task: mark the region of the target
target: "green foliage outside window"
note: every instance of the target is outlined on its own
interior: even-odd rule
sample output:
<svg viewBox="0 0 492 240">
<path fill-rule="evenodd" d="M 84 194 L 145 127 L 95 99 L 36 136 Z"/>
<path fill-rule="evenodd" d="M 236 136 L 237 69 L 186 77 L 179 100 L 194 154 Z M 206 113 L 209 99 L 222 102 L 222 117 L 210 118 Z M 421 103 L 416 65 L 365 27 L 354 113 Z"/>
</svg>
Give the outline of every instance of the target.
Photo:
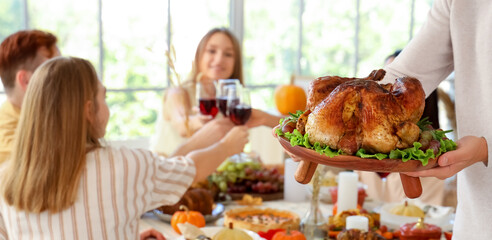
<svg viewBox="0 0 492 240">
<path fill-rule="evenodd" d="M 409 38 L 411 0 L 360 0 L 359 50 L 357 71 L 355 73 L 355 36 L 356 1 L 328 0 L 314 0 L 304 1 L 304 11 L 302 15 L 302 56 L 298 60 L 300 0 L 248 0 L 244 2 L 243 51 L 244 74 L 247 86 L 287 84 L 300 63 L 300 74 L 316 77 L 327 75 L 351 76 L 364 76 L 374 69 L 382 67 L 385 57 L 397 49 L 405 46 Z M 155 122 L 162 106 L 162 88 L 168 87 L 167 64 L 166 59 L 168 22 L 167 11 L 167 1 L 154 0 L 130 1 L 102 0 L 102 29 L 104 57 L 100 63 L 98 8 L 98 0 L 79 1 L 75 0 L 28 0 L 29 27 L 53 32 L 58 38 L 62 55 L 82 57 L 91 61 L 101 75 L 107 88 L 118 90 L 108 92 L 107 99 L 111 114 L 106 137 L 110 139 L 129 138 L 139 136 L 149 136 L 153 134 Z M 198 40 L 212 27 L 229 27 L 230 0 L 171 0 L 171 22 L 172 42 L 176 49 L 177 58 L 176 69 L 184 79 L 190 71 Z M 24 28 L 23 0 L 1 0 L 0 5 L 0 41 L 9 35 Z M 274 88 L 253 88 L 252 93 L 253 107 L 266 110 L 274 108 L 273 97 Z M 415 0 L 414 26 L 412 34 L 416 33 L 426 17 L 433 0 Z M 135 92 L 127 89 L 152 89 Z M 6 97 L 2 94 L 0 100 Z"/>
</svg>

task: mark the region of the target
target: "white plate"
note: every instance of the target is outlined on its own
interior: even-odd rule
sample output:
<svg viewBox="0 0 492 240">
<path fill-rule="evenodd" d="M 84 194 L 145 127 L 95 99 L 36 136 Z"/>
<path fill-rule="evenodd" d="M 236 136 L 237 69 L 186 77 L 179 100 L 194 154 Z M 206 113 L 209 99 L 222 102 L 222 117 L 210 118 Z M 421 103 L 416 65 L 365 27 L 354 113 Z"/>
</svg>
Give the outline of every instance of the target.
<svg viewBox="0 0 492 240">
<path fill-rule="evenodd" d="M 451 231 L 453 226 L 455 214 L 454 213 L 454 208 L 450 207 L 436 206 L 432 206 L 424 219 L 425 223 L 433 224 L 440 227 L 444 231 Z M 399 229 L 400 226 L 407 223 L 412 223 L 418 221 L 418 217 L 411 217 L 396 215 L 389 212 L 394 207 L 403 203 L 389 203 L 382 206 L 380 214 L 381 214 L 381 224 L 387 226 L 391 229 Z M 423 209 L 425 205 L 417 201 L 411 203 L 418 206 Z"/>
<path fill-rule="evenodd" d="M 214 226 L 212 227 L 206 227 L 200 228 L 205 234 L 207 236 L 211 238 L 219 231 L 225 227 Z M 248 230 L 240 229 L 244 231 L 255 240 L 265 240 L 256 233 Z M 177 239 L 180 240 L 184 240 L 186 239 L 182 236 L 181 236 Z"/>
</svg>

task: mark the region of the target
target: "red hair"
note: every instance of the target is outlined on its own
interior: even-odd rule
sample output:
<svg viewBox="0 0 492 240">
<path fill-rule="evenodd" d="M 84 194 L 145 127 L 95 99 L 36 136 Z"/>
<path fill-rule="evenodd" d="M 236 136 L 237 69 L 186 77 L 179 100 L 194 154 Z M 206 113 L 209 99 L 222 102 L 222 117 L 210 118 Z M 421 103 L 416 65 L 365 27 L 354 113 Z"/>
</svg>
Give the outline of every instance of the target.
<svg viewBox="0 0 492 240">
<path fill-rule="evenodd" d="M 23 69 L 35 72 L 33 71 L 41 64 L 29 64 L 29 61 L 35 58 L 39 48 L 46 47 L 50 52 L 51 58 L 55 53 L 50 51 L 56 43 L 57 39 L 53 34 L 37 30 L 26 30 L 17 32 L 7 37 L 0 45 L 0 77 L 5 89 L 12 89 L 15 85 L 15 77 L 18 70 Z"/>
</svg>

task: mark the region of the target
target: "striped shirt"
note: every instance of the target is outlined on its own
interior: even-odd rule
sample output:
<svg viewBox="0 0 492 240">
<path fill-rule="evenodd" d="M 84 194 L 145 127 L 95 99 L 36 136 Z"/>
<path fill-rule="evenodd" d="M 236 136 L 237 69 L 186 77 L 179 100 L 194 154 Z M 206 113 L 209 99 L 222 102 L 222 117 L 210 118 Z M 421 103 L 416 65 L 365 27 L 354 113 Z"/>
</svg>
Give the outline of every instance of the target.
<svg viewBox="0 0 492 240">
<path fill-rule="evenodd" d="M 81 178 L 76 202 L 73 206 L 58 213 L 50 213 L 46 211 L 39 214 L 35 214 L 17 210 L 11 206 L 7 205 L 4 199 L 0 197 L 0 239 L 139 239 L 138 222 L 141 215 L 147 211 L 162 205 L 171 205 L 177 202 L 191 184 L 195 175 L 195 167 L 193 161 L 184 157 L 168 158 L 160 157 L 146 150 L 136 149 L 104 147 L 93 151 L 87 154 L 87 166 Z"/>
</svg>

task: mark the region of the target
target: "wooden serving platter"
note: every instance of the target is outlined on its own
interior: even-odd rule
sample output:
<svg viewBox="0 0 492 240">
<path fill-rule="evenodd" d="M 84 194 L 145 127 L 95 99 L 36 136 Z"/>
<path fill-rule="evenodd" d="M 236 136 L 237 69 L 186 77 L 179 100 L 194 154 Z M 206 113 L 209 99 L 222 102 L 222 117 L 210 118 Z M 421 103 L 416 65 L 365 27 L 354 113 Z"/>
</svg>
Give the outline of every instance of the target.
<svg viewBox="0 0 492 240">
<path fill-rule="evenodd" d="M 292 146 L 289 141 L 289 140 L 284 137 L 276 135 L 275 130 L 280 126 L 278 126 L 273 129 L 273 134 L 288 154 L 300 162 L 295 175 L 297 181 L 304 184 L 310 182 L 318 164 L 328 165 L 330 166 L 354 170 L 378 172 L 411 172 L 429 169 L 437 166 L 437 159 L 430 159 L 427 165 L 423 166 L 421 162 L 416 160 L 411 160 L 404 162 L 398 159 L 384 159 L 380 160 L 376 159 L 362 158 L 355 156 L 343 155 L 332 157 L 325 156 L 313 150 L 299 146 Z M 422 192 L 422 187 L 419 178 L 409 176 L 404 174 L 400 174 L 404 190 L 408 198 L 416 198 L 420 196 Z"/>
</svg>

